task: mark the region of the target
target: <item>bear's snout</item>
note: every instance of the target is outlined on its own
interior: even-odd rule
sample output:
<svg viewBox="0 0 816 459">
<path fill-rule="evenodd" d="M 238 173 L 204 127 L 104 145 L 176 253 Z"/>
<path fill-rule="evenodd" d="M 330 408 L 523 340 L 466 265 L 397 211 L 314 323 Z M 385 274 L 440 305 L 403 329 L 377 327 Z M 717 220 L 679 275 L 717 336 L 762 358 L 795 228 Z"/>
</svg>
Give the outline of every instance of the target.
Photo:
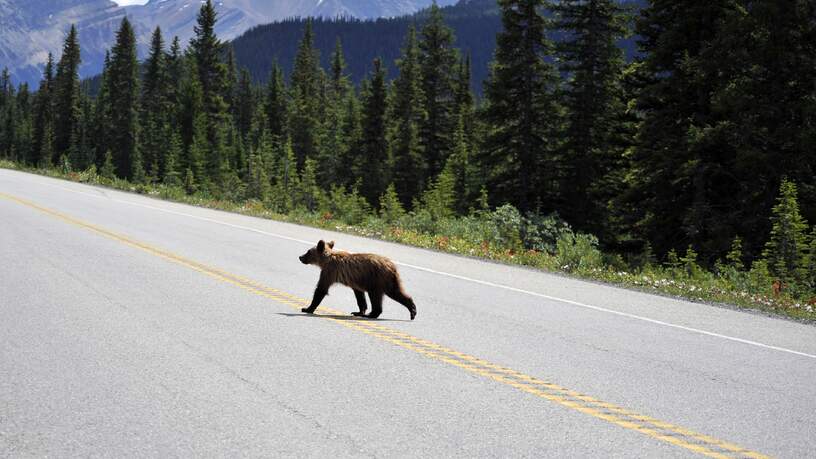
<svg viewBox="0 0 816 459">
<path fill-rule="evenodd" d="M 299 260 L 304 264 L 308 264 L 308 262 L 305 255 L 301 255 L 300 257 L 299 255 Z"/>
</svg>

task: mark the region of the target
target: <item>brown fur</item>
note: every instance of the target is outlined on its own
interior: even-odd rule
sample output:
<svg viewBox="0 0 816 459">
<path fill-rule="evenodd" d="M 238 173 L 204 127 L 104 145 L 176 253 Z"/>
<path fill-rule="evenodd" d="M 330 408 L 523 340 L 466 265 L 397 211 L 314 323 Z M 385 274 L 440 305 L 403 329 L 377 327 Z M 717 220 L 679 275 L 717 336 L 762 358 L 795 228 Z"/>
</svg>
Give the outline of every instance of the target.
<svg viewBox="0 0 816 459">
<path fill-rule="evenodd" d="M 321 274 L 310 306 L 301 310 L 307 313 L 313 313 L 327 293 L 330 287 L 336 283 L 340 283 L 353 289 L 357 300 L 359 311 L 352 315 L 378 318 L 382 311 L 382 298 L 386 295 L 405 306 L 409 310 L 412 321 L 416 315 L 416 307 L 411 297 L 405 293 L 395 264 L 386 257 L 373 254 L 356 254 L 333 250 L 334 240 L 326 244 L 323 240 L 299 258 L 302 263 L 315 265 L 321 268 Z M 367 307 L 364 293 L 368 293 L 372 306 L 371 314 L 365 315 Z"/>
</svg>

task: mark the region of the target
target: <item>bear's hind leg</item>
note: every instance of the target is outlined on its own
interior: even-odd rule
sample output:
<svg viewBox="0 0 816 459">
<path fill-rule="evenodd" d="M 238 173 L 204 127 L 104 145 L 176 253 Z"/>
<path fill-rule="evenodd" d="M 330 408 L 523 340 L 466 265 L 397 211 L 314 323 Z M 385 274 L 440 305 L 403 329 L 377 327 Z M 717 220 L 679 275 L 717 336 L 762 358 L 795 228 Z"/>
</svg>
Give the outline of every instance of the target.
<svg viewBox="0 0 816 459">
<path fill-rule="evenodd" d="M 365 293 L 362 291 L 354 289 L 354 292 L 359 310 L 359 312 L 353 312 L 352 315 L 355 316 L 365 316 L 367 308 L 366 298 L 365 297 Z"/>
<path fill-rule="evenodd" d="M 384 293 L 381 291 L 369 291 L 369 298 L 371 302 L 372 309 L 370 313 L 364 317 L 373 318 L 377 318 L 381 315 L 382 311 L 382 304 Z"/>
<path fill-rule="evenodd" d="M 388 296 L 404 306 L 409 310 L 411 320 L 414 320 L 417 314 L 416 307 L 411 297 L 404 292 L 401 288 L 397 287 L 387 293 Z"/>
</svg>

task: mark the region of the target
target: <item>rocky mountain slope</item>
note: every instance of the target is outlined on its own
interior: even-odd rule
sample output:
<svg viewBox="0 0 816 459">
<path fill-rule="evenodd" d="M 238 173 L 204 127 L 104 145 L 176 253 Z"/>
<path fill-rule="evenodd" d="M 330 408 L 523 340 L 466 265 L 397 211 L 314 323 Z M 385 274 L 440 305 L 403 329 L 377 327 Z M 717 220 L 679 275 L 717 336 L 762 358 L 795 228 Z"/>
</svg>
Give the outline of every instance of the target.
<svg viewBox="0 0 816 459">
<path fill-rule="evenodd" d="M 127 15 L 132 19 L 144 52 L 151 32 L 157 26 L 161 26 L 167 38 L 178 35 L 185 45 L 190 40 L 201 0 L 150 0 L 147 4 L 122 7 L 109 0 L 0 0 L 0 67 L 9 67 L 15 82 L 26 81 L 34 85 L 39 81 L 41 70 L 49 51 L 58 58 L 64 37 L 71 24 L 77 24 L 81 43 L 83 63 L 80 71 L 83 78 L 100 72 L 106 50 L 112 46 L 115 32 L 122 18 Z M 222 39 L 232 39 L 254 26 L 288 18 L 309 16 L 371 18 L 397 16 L 414 12 L 430 5 L 431 0 L 221 0 L 215 3 L 219 16 L 217 32 Z M 456 0 L 438 0 L 439 5 L 453 4 Z"/>
</svg>

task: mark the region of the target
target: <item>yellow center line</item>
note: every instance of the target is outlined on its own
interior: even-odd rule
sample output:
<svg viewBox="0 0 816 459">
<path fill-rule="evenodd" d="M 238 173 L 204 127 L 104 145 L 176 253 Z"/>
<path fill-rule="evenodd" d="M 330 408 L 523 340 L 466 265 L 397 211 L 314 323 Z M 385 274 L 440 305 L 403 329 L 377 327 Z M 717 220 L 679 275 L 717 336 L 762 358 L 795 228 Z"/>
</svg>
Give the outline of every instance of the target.
<svg viewBox="0 0 816 459">
<path fill-rule="evenodd" d="M 334 318 L 329 316 L 347 313 L 335 309 L 320 307 L 325 318 L 346 327 L 427 357 L 433 360 L 451 365 L 574 410 L 650 437 L 706 456 L 718 458 L 768 458 L 763 454 L 647 416 L 540 379 L 481 359 L 382 325 L 371 320 L 350 318 L 346 319 Z M 210 277 L 233 285 L 254 294 L 294 308 L 299 309 L 310 304 L 307 300 L 243 277 L 211 267 L 38 205 L 34 203 L 8 194 L 0 193 L 0 197 L 37 210 L 67 223 L 77 226 L 180 265 L 187 267 Z"/>
</svg>

